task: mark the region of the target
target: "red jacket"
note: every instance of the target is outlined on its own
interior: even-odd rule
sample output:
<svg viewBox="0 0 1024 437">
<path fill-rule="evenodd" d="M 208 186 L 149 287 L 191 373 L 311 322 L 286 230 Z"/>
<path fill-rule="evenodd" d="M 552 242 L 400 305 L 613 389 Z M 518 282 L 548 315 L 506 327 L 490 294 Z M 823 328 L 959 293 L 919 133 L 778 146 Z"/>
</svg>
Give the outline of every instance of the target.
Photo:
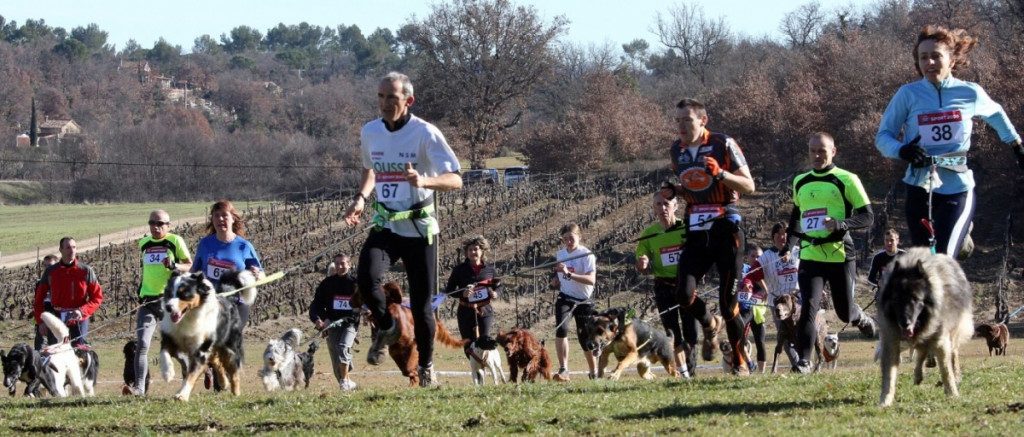
<svg viewBox="0 0 1024 437">
<path fill-rule="evenodd" d="M 61 261 L 47 268 L 37 286 L 34 303 L 34 315 L 37 323 L 41 323 L 41 315 L 44 311 L 44 304 L 45 298 L 49 293 L 52 306 L 59 310 L 80 309 L 83 319 L 89 318 L 96 311 L 103 301 L 102 289 L 92 268 L 76 259 L 69 265 L 64 265 Z"/>
</svg>

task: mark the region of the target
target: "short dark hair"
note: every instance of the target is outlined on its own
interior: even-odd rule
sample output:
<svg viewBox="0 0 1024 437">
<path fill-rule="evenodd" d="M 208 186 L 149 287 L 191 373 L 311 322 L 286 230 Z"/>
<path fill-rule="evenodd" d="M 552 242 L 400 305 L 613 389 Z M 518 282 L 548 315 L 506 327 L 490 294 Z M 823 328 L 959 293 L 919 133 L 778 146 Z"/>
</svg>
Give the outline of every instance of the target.
<svg viewBox="0 0 1024 437">
<path fill-rule="evenodd" d="M 690 98 L 685 98 L 676 103 L 676 108 L 682 109 L 683 108 L 688 107 L 692 108 L 695 113 L 700 116 L 706 116 L 707 114 L 706 108 L 704 104 L 696 99 Z"/>
<path fill-rule="evenodd" d="M 578 235 L 582 236 L 582 231 L 578 224 L 573 223 L 571 224 L 567 224 L 561 227 L 559 234 L 561 236 L 568 232 L 574 233 Z"/>
<path fill-rule="evenodd" d="M 784 222 L 778 221 L 773 225 L 771 233 L 772 236 L 779 234 L 781 232 L 787 231 L 787 226 Z"/>
<path fill-rule="evenodd" d="M 63 248 L 68 241 L 74 240 L 74 238 L 69 236 L 65 236 L 59 240 L 59 248 Z"/>
</svg>

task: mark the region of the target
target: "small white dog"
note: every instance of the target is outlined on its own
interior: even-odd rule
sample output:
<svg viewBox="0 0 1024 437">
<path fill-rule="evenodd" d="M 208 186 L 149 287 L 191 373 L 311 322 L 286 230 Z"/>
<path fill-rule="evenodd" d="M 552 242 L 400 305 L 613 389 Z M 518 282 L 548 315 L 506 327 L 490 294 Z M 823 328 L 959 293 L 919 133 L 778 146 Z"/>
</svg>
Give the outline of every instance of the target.
<svg viewBox="0 0 1024 437">
<path fill-rule="evenodd" d="M 54 397 L 67 397 L 68 393 L 65 388 L 65 384 L 69 384 L 74 392 L 84 397 L 92 394 L 92 387 L 86 388 L 83 383 L 83 376 L 79 357 L 74 353 L 74 348 L 70 343 L 68 328 L 58 317 L 48 312 L 43 312 L 41 318 L 48 328 L 59 341 L 55 344 L 47 346 L 43 349 L 44 361 L 44 369 L 52 375 L 56 392 Z"/>
<path fill-rule="evenodd" d="M 823 356 L 825 364 L 830 369 L 835 370 L 837 366 L 837 360 L 839 356 L 840 348 L 839 338 L 837 334 L 827 334 L 823 341 Z"/>
<path fill-rule="evenodd" d="M 305 384 L 306 378 L 298 354 L 297 349 L 302 339 L 302 333 L 300 329 L 292 328 L 284 333 L 280 339 L 274 339 L 269 341 L 263 356 L 264 368 L 260 373 L 266 390 L 271 391 L 281 388 L 290 391 Z"/>
<path fill-rule="evenodd" d="M 496 385 L 500 383 L 504 385 L 507 381 L 502 369 L 501 356 L 501 352 L 497 349 L 497 345 L 495 341 L 488 338 L 482 338 L 473 343 L 470 343 L 468 350 L 470 355 L 469 359 L 471 367 L 471 375 L 475 385 L 482 385 L 484 382 L 485 372 L 489 370 Z M 484 349 L 476 343 L 486 346 L 493 346 L 489 349 Z"/>
</svg>

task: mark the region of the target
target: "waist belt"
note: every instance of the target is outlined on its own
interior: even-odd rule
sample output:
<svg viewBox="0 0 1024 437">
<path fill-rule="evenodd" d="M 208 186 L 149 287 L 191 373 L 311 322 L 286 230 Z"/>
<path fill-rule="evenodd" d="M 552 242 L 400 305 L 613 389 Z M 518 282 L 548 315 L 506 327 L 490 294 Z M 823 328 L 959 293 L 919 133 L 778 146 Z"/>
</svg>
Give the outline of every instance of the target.
<svg viewBox="0 0 1024 437">
<path fill-rule="evenodd" d="M 952 153 L 944 154 L 930 157 L 932 164 L 938 167 L 953 171 L 959 173 L 963 173 L 967 171 L 967 159 L 966 152 L 954 152 Z"/>
<path fill-rule="evenodd" d="M 433 199 L 433 194 L 429 197 L 411 206 L 408 210 L 396 211 L 390 209 L 380 202 L 376 202 L 374 206 L 376 214 L 373 220 L 377 230 L 381 229 L 389 222 L 404 220 L 412 220 L 413 224 L 420 236 L 427 239 L 428 245 L 432 245 L 433 235 L 439 233 L 439 227 L 436 220 L 429 220 L 426 231 L 426 236 L 415 223 L 415 219 L 421 219 L 432 218 L 435 210 Z"/>
<path fill-rule="evenodd" d="M 464 301 L 460 299 L 458 302 L 461 307 L 473 308 L 479 313 L 481 309 L 491 304 L 490 299 L 484 301 L 478 302 L 474 302 L 472 303 Z"/>
</svg>

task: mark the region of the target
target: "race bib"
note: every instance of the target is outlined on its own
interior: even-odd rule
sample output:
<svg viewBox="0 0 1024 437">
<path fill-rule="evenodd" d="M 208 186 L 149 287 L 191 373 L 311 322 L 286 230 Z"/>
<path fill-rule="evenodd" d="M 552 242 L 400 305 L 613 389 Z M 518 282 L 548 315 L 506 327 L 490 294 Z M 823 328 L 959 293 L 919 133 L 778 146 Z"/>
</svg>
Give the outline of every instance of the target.
<svg viewBox="0 0 1024 437">
<path fill-rule="evenodd" d="M 798 270 L 793 267 L 788 267 L 790 268 L 780 269 L 777 274 L 777 277 L 779 284 L 780 289 L 785 290 L 789 290 L 795 288 L 797 283 L 797 274 Z"/>
<path fill-rule="evenodd" d="M 387 172 L 383 173 L 379 173 L 375 175 L 375 189 L 378 201 L 404 201 L 410 199 L 412 196 L 411 186 L 406 179 L 404 173 L 398 172 Z"/>
<path fill-rule="evenodd" d="M 744 304 L 748 304 L 752 303 L 752 295 L 754 295 L 750 292 L 745 291 L 741 291 L 737 293 L 737 298 L 739 302 Z"/>
<path fill-rule="evenodd" d="M 673 246 L 660 248 L 661 264 L 663 266 L 674 266 L 678 264 L 682 249 L 682 245 L 677 245 Z"/>
<path fill-rule="evenodd" d="M 827 217 L 827 209 L 823 208 L 819 208 L 806 211 L 804 211 L 801 220 L 802 229 L 804 233 L 815 231 L 819 231 L 826 230 L 825 224 L 825 220 Z"/>
<path fill-rule="evenodd" d="M 920 140 L 919 144 L 923 146 L 938 145 L 963 142 L 967 130 L 965 121 L 959 110 L 941 112 L 918 115 L 918 121 Z"/>
<path fill-rule="evenodd" d="M 163 264 L 164 259 L 168 258 L 167 249 L 163 247 L 151 247 L 144 250 L 143 259 L 144 264 L 149 265 L 156 265 Z"/>
<path fill-rule="evenodd" d="M 335 296 L 333 302 L 333 309 L 338 310 L 351 311 L 352 309 L 350 301 L 351 296 Z"/>
<path fill-rule="evenodd" d="M 724 214 L 724 208 L 717 205 L 696 205 L 691 208 L 689 216 L 689 230 L 709 230 L 711 227 L 714 220 Z"/>
<path fill-rule="evenodd" d="M 488 288 L 485 286 L 477 286 L 471 290 L 468 299 L 469 303 L 478 302 L 486 300 L 490 297 Z"/>
<path fill-rule="evenodd" d="M 236 269 L 236 264 L 232 262 L 214 259 L 210 258 L 207 264 L 206 274 L 210 279 L 217 280 L 225 273 Z"/>
</svg>

